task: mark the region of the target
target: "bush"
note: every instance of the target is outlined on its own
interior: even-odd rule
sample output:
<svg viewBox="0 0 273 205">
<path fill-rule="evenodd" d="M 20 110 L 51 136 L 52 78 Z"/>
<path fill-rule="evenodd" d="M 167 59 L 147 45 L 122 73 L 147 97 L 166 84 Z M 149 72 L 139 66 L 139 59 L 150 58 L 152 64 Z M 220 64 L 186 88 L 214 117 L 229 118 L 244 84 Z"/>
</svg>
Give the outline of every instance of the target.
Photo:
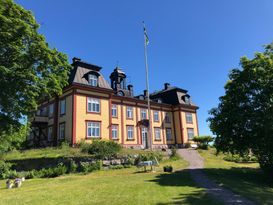
<svg viewBox="0 0 273 205">
<path fill-rule="evenodd" d="M 171 148 L 171 152 L 170 159 L 173 160 L 178 160 L 180 158 L 178 154 L 177 153 L 177 148 L 173 147 Z"/>
<path fill-rule="evenodd" d="M 63 175 L 67 172 L 67 168 L 63 163 L 59 163 L 57 167 L 53 168 L 43 169 L 39 171 L 36 171 L 36 173 L 34 175 L 38 177 L 45 178 L 51 178 Z"/>
<path fill-rule="evenodd" d="M 95 163 L 85 162 L 81 162 L 79 168 L 80 171 L 86 173 L 84 174 L 97 170 L 101 170 L 102 166 L 102 161 L 96 161 Z"/>
<path fill-rule="evenodd" d="M 68 163 L 67 169 L 67 173 L 75 173 L 76 172 L 78 167 L 74 160 L 70 159 Z"/>
<path fill-rule="evenodd" d="M 91 144 L 86 143 L 84 140 L 81 140 L 79 144 L 78 145 L 81 150 L 81 152 L 86 153 L 88 153 L 89 149 Z"/>
<path fill-rule="evenodd" d="M 191 143 L 187 142 L 185 143 L 184 144 L 185 149 L 186 148 L 190 148 L 191 147 Z"/>
<path fill-rule="evenodd" d="M 122 165 L 111 165 L 110 164 L 109 169 L 123 169 L 125 167 Z"/>
<path fill-rule="evenodd" d="M 89 145 L 82 145 L 82 150 L 83 152 L 87 150 L 88 153 L 94 155 L 95 158 L 98 159 L 109 159 L 115 157 L 116 157 L 117 153 L 121 150 L 121 145 L 120 145 L 113 141 L 107 141 L 95 140 Z"/>
<path fill-rule="evenodd" d="M 4 161 L 0 161 L 0 177 L 1 179 L 5 179 L 8 178 L 8 174 L 9 175 L 12 164 L 11 163 L 7 163 Z"/>
<path fill-rule="evenodd" d="M 208 149 L 208 145 L 210 141 L 211 143 L 213 140 L 214 139 L 210 136 L 195 136 L 193 139 L 193 141 L 197 143 L 199 148 L 202 149 Z"/>
<path fill-rule="evenodd" d="M 258 161 L 256 157 L 252 155 L 246 154 L 242 156 L 241 156 L 237 154 L 230 154 L 230 153 L 226 155 L 222 158 L 226 161 L 234 162 L 239 163 L 245 163 L 254 162 L 258 162 Z"/>
</svg>

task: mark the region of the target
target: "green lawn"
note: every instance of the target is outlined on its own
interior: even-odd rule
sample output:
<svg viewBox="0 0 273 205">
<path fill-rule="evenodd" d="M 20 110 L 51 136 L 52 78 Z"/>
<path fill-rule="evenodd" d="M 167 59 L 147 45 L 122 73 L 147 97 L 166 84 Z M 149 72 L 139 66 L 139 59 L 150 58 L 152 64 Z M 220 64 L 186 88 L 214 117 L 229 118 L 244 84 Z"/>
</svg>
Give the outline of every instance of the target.
<svg viewBox="0 0 273 205">
<path fill-rule="evenodd" d="M 155 173 L 139 173 L 137 168 L 133 168 L 118 170 L 99 171 L 85 175 L 68 175 L 56 178 L 46 179 L 33 179 L 25 181 L 21 188 L 8 190 L 4 188 L 6 182 L 0 181 L 0 205 L 30 204 L 35 205 L 47 204 L 51 205 L 56 204 L 86 205 L 91 204 L 110 204 L 114 205 L 127 204 L 133 205 L 134 204 L 155 204 L 159 205 L 180 204 L 211 204 L 209 205 L 220 204 L 209 198 L 202 188 L 198 188 L 191 179 L 187 171 L 178 171 L 182 168 L 187 166 L 186 162 L 182 160 L 176 161 L 167 161 L 161 164 Z M 172 165 L 175 169 L 175 173 L 167 174 L 161 172 L 163 165 Z"/>
<path fill-rule="evenodd" d="M 228 162 L 223 160 L 223 153 L 218 156 L 215 155 L 215 151 L 216 150 L 212 149 L 207 151 L 199 151 L 201 155 L 205 160 L 205 170 L 209 177 L 215 180 L 222 185 L 260 204 L 268 205 L 273 203 L 273 185 L 270 185 L 268 181 L 263 174 L 259 167 L 258 163 L 240 163 Z"/>
</svg>

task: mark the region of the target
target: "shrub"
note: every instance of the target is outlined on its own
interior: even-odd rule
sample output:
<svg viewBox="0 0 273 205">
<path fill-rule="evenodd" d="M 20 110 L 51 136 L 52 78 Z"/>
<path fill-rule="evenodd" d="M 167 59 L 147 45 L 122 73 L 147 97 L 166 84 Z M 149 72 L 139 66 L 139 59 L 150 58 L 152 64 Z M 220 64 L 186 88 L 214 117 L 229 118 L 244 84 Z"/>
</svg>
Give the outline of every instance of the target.
<svg viewBox="0 0 273 205">
<path fill-rule="evenodd" d="M 178 154 L 177 153 L 177 148 L 173 147 L 171 149 L 170 159 L 174 160 L 178 160 L 180 158 Z"/>
<path fill-rule="evenodd" d="M 89 149 L 91 145 L 92 144 L 87 143 L 83 140 L 82 139 L 78 145 L 81 150 L 81 152 L 86 153 L 88 153 Z"/>
<path fill-rule="evenodd" d="M 208 149 L 208 145 L 210 141 L 211 143 L 213 140 L 214 139 L 210 136 L 195 136 L 193 139 L 193 141 L 197 143 L 199 148 L 202 149 Z"/>
<path fill-rule="evenodd" d="M 78 167 L 74 160 L 70 159 L 68 163 L 67 169 L 67 173 L 75 173 L 76 172 Z"/>
<path fill-rule="evenodd" d="M 241 156 L 237 154 L 233 154 L 229 153 L 230 154 L 227 154 L 222 158 L 226 161 L 234 162 L 239 163 L 257 162 L 258 162 L 258 161 L 256 157 L 252 155 L 246 154 L 242 156 Z"/>
<path fill-rule="evenodd" d="M 120 145 L 113 141 L 108 141 L 94 140 L 92 144 L 89 145 L 88 149 L 88 153 L 93 155 L 98 159 L 110 159 L 108 158 L 116 157 L 117 153 L 121 150 L 121 145 Z"/>
<path fill-rule="evenodd" d="M 8 174 L 9 175 L 12 164 L 11 163 L 7 163 L 4 161 L 0 161 L 0 177 L 1 179 L 5 179 L 8 178 Z"/>
<path fill-rule="evenodd" d="M 187 142 L 185 143 L 184 144 L 185 149 L 186 148 L 190 148 L 191 147 L 191 143 Z"/>
<path fill-rule="evenodd" d="M 35 170 L 31 170 L 31 171 L 24 172 L 24 175 L 25 179 L 31 179 L 36 177 L 36 175 L 34 174 L 36 174 Z"/>
<path fill-rule="evenodd" d="M 97 170 L 101 170 L 102 166 L 102 161 L 96 161 L 95 163 L 85 162 L 81 162 L 79 168 L 80 171 L 86 173 L 87 173 Z"/>
<path fill-rule="evenodd" d="M 110 164 L 109 169 L 123 169 L 125 167 L 122 165 L 111 165 Z"/>
<path fill-rule="evenodd" d="M 36 171 L 36 173 L 34 175 L 38 177 L 45 178 L 51 178 L 63 175 L 67 172 L 67 167 L 62 163 L 61 163 L 56 166 L 58 167 L 53 168 L 43 169 L 39 171 Z"/>
</svg>

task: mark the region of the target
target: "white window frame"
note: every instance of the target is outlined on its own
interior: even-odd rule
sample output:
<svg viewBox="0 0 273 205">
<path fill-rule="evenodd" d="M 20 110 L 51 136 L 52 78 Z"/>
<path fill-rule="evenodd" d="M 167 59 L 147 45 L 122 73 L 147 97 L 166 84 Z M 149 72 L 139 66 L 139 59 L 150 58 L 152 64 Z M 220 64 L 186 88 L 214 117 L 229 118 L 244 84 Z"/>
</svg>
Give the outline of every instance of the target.
<svg viewBox="0 0 273 205">
<path fill-rule="evenodd" d="M 154 122 L 159 122 L 159 111 L 154 111 Z"/>
<path fill-rule="evenodd" d="M 93 74 L 89 74 L 88 77 L 88 81 L 89 85 L 96 87 L 98 86 L 98 76 L 97 76 Z"/>
<path fill-rule="evenodd" d="M 194 136 L 194 128 L 187 128 L 187 136 L 188 136 L 188 140 L 192 140 Z M 191 131 L 190 130 L 191 130 Z M 190 131 L 190 132 L 189 131 Z"/>
<path fill-rule="evenodd" d="M 134 138 L 134 126 L 127 126 L 127 139 L 129 140 L 133 140 Z"/>
<path fill-rule="evenodd" d="M 186 123 L 191 124 L 193 123 L 193 117 L 192 113 L 186 113 Z"/>
<path fill-rule="evenodd" d="M 60 115 L 65 115 L 66 113 L 66 99 L 64 99 L 60 101 Z"/>
<path fill-rule="evenodd" d="M 141 109 L 141 120 L 148 119 L 147 116 L 147 110 L 145 109 Z"/>
<path fill-rule="evenodd" d="M 118 133 L 118 125 L 112 125 L 111 128 L 112 135 L 112 139 L 118 139 L 119 138 Z"/>
<path fill-rule="evenodd" d="M 171 141 L 173 137 L 172 136 L 172 129 L 170 128 L 166 128 L 166 137 L 167 141 Z"/>
<path fill-rule="evenodd" d="M 126 117 L 129 119 L 133 119 L 133 107 L 126 107 Z"/>
<path fill-rule="evenodd" d="M 88 121 L 87 123 L 86 130 L 87 128 L 86 133 L 87 134 L 86 138 L 100 138 L 101 134 L 101 123 L 99 122 L 92 121 Z"/>
<path fill-rule="evenodd" d="M 161 129 L 157 127 L 155 129 L 154 127 L 155 140 L 161 140 Z"/>
<path fill-rule="evenodd" d="M 111 113 L 113 118 L 114 117 L 118 117 L 118 106 L 116 104 L 112 104 Z"/>
<path fill-rule="evenodd" d="M 87 111 L 90 112 L 96 113 L 100 113 L 100 99 L 89 97 L 87 99 Z"/>
<path fill-rule="evenodd" d="M 60 123 L 59 126 L 59 140 L 64 140 L 65 138 L 65 123 Z"/>
</svg>

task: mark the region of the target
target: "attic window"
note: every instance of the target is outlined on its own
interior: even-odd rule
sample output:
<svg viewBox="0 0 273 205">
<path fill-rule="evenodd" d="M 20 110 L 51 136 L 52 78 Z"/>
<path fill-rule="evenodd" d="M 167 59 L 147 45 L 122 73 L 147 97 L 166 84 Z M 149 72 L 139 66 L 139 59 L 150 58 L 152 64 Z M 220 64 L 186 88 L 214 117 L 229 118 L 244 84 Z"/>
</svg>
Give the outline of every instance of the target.
<svg viewBox="0 0 273 205">
<path fill-rule="evenodd" d="M 184 96 L 184 101 L 186 104 L 190 104 L 190 97 L 188 96 Z"/>
<path fill-rule="evenodd" d="M 97 76 L 93 74 L 89 74 L 88 77 L 88 79 L 89 85 L 94 86 L 98 86 L 98 77 Z"/>
</svg>

